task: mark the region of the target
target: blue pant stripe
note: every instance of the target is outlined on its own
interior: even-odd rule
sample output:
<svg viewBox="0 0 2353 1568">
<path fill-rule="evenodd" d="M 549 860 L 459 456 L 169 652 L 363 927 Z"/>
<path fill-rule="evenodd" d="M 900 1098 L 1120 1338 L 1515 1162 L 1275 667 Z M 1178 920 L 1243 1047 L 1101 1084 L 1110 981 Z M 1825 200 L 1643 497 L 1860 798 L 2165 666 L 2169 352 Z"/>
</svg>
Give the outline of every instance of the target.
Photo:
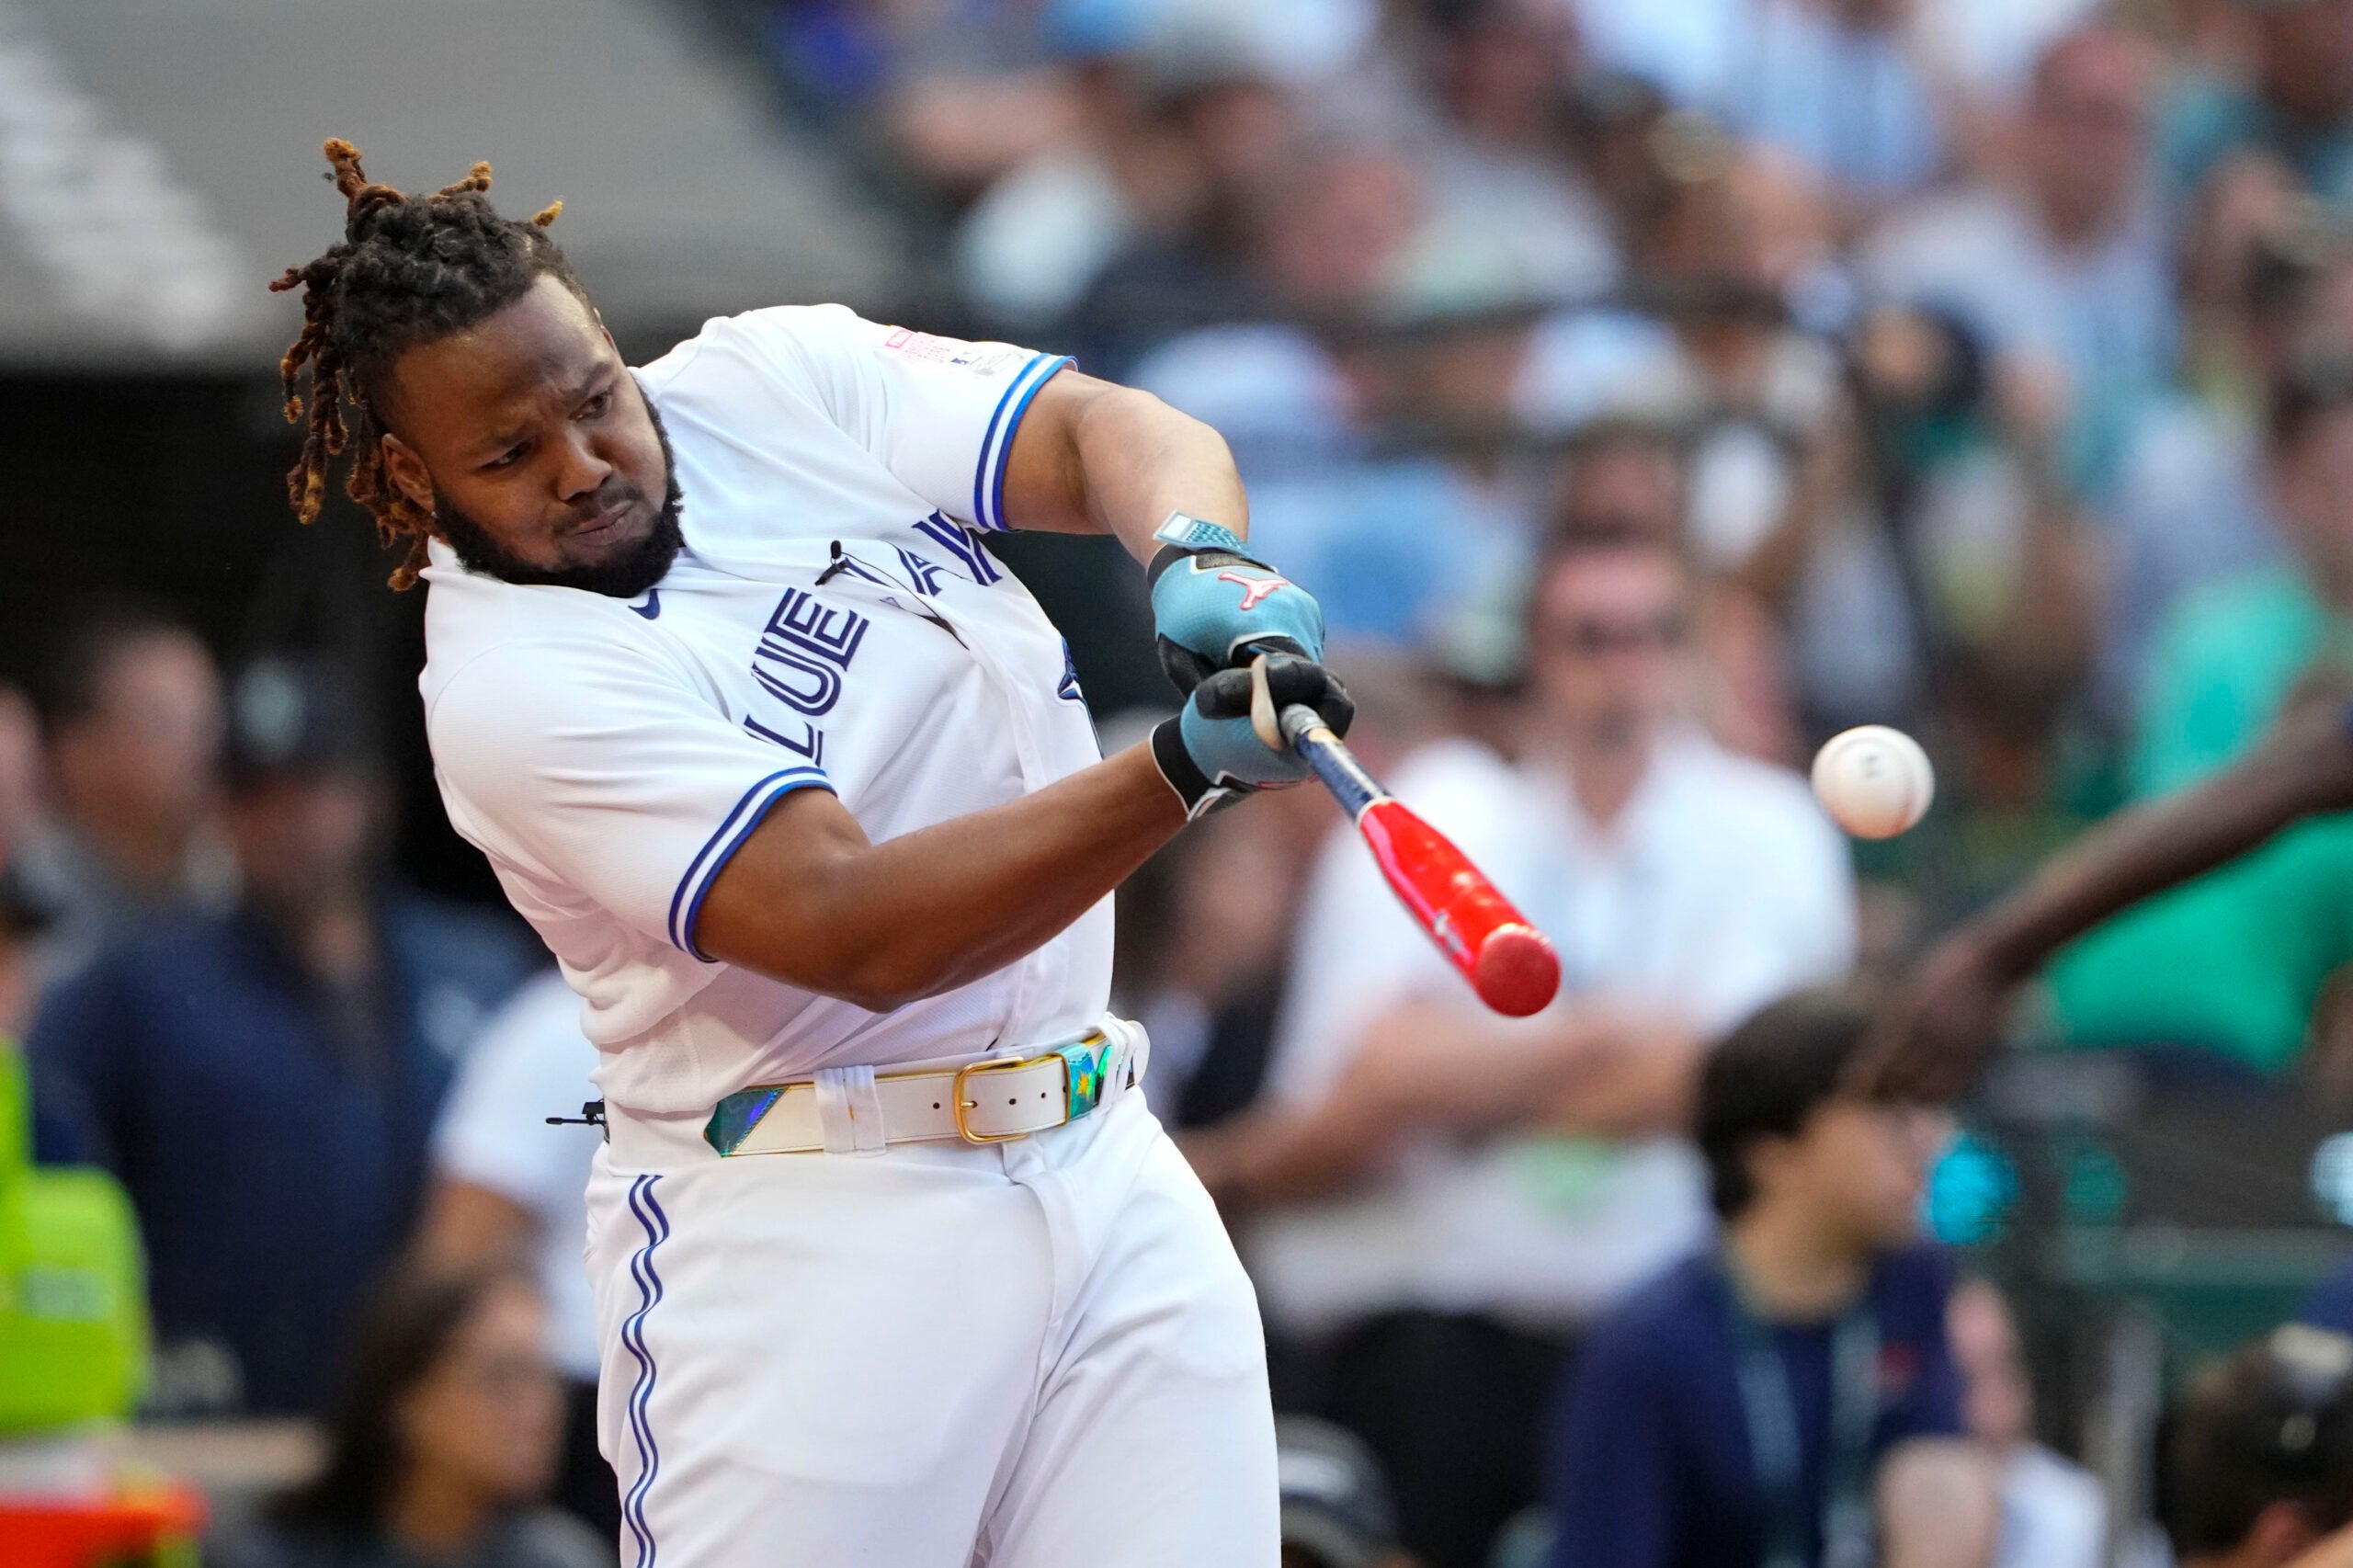
<svg viewBox="0 0 2353 1568">
<path fill-rule="evenodd" d="M 647 1235 L 645 1244 L 631 1257 L 631 1273 L 640 1291 L 640 1307 L 623 1324 L 621 1340 L 638 1364 L 638 1374 L 629 1400 L 629 1426 L 637 1449 L 639 1473 L 623 1502 L 623 1519 L 637 1546 L 635 1568 L 654 1568 L 658 1548 L 645 1516 L 645 1499 L 659 1469 L 659 1450 L 652 1430 L 648 1407 L 656 1379 L 656 1367 L 643 1335 L 647 1316 L 663 1297 L 663 1285 L 654 1265 L 654 1251 L 669 1233 L 669 1222 L 653 1194 L 659 1176 L 649 1175 L 637 1177 L 630 1193 L 631 1209 Z"/>
</svg>

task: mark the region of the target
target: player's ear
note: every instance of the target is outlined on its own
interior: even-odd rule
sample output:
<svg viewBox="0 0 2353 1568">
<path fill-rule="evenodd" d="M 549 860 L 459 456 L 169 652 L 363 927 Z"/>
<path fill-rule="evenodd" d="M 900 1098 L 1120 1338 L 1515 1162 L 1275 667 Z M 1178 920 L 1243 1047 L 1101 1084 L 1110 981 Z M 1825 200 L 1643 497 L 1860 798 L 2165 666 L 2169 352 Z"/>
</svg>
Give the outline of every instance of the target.
<svg viewBox="0 0 2353 1568">
<path fill-rule="evenodd" d="M 397 436 L 385 431 L 380 437 L 387 477 L 403 496 L 417 508 L 429 514 L 435 510 L 434 490 L 428 472 L 417 453 Z"/>
</svg>

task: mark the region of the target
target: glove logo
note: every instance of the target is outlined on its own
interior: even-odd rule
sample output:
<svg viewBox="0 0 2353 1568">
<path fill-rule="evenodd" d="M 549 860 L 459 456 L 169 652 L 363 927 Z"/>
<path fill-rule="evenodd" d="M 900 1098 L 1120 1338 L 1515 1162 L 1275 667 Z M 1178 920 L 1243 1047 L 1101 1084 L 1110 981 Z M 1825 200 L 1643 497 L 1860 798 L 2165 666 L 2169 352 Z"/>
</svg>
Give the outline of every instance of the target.
<svg viewBox="0 0 2353 1568">
<path fill-rule="evenodd" d="M 1245 612 L 1255 609 L 1261 601 L 1280 588 L 1293 585 L 1286 579 L 1277 575 L 1262 580 L 1250 578 L 1230 570 L 1218 573 L 1216 580 L 1232 582 L 1243 586 L 1245 590 L 1239 609 Z"/>
</svg>

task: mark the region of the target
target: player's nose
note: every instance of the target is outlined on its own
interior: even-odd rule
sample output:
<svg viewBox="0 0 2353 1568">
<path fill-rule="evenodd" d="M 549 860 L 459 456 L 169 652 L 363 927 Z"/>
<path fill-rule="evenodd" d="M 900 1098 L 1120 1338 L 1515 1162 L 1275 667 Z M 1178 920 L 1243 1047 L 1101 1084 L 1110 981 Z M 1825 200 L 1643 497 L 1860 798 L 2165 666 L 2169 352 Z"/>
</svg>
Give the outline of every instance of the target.
<svg viewBox="0 0 2353 1568">
<path fill-rule="evenodd" d="M 585 431 L 570 431 L 559 447 L 560 460 L 555 471 L 555 483 L 559 498 L 568 503 L 578 503 L 594 494 L 615 471 L 613 464 L 599 454 Z"/>
</svg>

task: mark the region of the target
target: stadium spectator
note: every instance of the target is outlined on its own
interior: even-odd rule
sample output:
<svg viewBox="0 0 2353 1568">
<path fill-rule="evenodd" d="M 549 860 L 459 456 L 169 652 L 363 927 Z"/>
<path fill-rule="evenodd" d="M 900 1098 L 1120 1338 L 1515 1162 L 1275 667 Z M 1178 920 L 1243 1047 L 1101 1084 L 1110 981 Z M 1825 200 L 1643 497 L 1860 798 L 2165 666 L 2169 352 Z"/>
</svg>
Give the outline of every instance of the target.
<svg viewBox="0 0 2353 1568">
<path fill-rule="evenodd" d="M 2353 0 L 2271 0 L 2235 8 L 2247 37 L 2232 41 L 2252 54 L 2252 72 L 2234 71 L 2227 64 L 2188 73 L 2161 115 L 2159 142 L 2161 165 L 2177 199 L 2196 190 L 2217 165 L 2236 151 L 2253 148 L 2285 162 L 2303 188 L 2342 209 L 2353 203 Z"/>
<path fill-rule="evenodd" d="M 1244 1224 L 1245 1251 L 1273 1326 L 1323 1349 L 1331 1386 L 1306 1398 L 1368 1437 L 1396 1482 L 1406 1543 L 1438 1568 L 1480 1562 L 1488 1536 L 1532 1495 L 1538 1396 L 1577 1324 L 1704 1240 L 1708 1227 L 1702 1171 L 1681 1139 L 1703 1040 L 1759 1004 L 1796 985 L 1842 973 L 1852 958 L 1853 917 L 1846 850 L 1796 778 L 1722 752 L 1683 720 L 1691 589 L 1677 555 L 1654 539 L 1566 543 L 1539 574 L 1529 626 L 1530 691 L 1516 766 L 1463 739 L 1438 743 L 1395 770 L 1396 790 L 1470 854 L 1562 949 L 1565 998 L 1537 1019 L 1509 1023 L 1481 1012 L 1419 931 L 1394 908 L 1360 848 L 1343 835 L 1325 846 L 1295 939 L 1292 983 L 1276 1040 L 1268 1105 L 1193 1144 L 1198 1170 L 1231 1205 L 1269 1205 Z"/>
<path fill-rule="evenodd" d="M 179 905 L 217 912 L 234 896 L 235 869 L 214 822 L 222 718 L 219 678 L 211 655 L 193 632 L 161 610 L 135 601 L 96 603 L 73 619 L 46 644 L 44 672 L 35 688 L 47 749 L 54 813 L 34 821 L 10 858 L 32 892 L 58 915 L 45 967 L 59 973 L 86 960 L 107 936 L 130 918 Z"/>
<path fill-rule="evenodd" d="M 1951 153 L 1951 84 L 1915 0 L 1746 0 L 1734 22 L 1745 31 L 1712 108 L 1742 135 L 1795 156 L 1824 178 L 1851 214 L 1842 226 L 1851 230 L 1874 210 L 1925 186 L 1940 172 Z"/>
<path fill-rule="evenodd" d="M 2353 362 L 2328 356 L 2292 366 L 2278 388 L 2266 449 L 2267 495 L 2296 560 L 2213 584 L 2185 601 L 2158 641 L 2131 771 L 2131 792 L 2142 800 L 2173 793 L 2208 777 L 2250 750 L 2301 691 L 2323 699 L 2353 683 L 2338 629 L 2353 600 Z M 2353 822 L 2326 818 L 2305 824 L 2222 870 L 2120 917 L 2061 958 L 2051 972 L 2051 994 L 2068 1039 L 2094 1045 L 2177 1044 L 2203 1048 L 2263 1074 L 2287 1071 L 2302 1056 L 2312 1011 L 2331 971 L 2352 956 L 2342 917 L 2353 850 Z"/>
<path fill-rule="evenodd" d="M 432 1185 L 418 1229 L 417 1253 L 426 1267 L 455 1270 L 528 1259 L 544 1306 L 548 1354 L 567 1389 L 564 1436 L 552 1500 L 608 1537 L 617 1537 L 622 1522 L 615 1474 L 598 1451 L 595 1419 L 598 1367 L 594 1303 L 581 1254 L 587 1229 L 585 1192 L 600 1131 L 585 1119 L 584 1103 L 593 1097 L 597 1052 L 581 1030 L 581 1000 L 560 974 L 550 971 L 525 983 L 491 1019 L 468 1051 L 442 1108 L 432 1143 Z M 577 1124 L 549 1126 L 549 1117 L 573 1119 Z"/>
<path fill-rule="evenodd" d="M 2146 176 L 2146 119 L 2154 63 L 2140 39 L 2112 27 L 2096 25 L 2054 41 L 2037 65 L 2017 137 L 2018 157 L 2002 176 L 1935 198 L 1895 216 L 1865 242 L 1859 262 L 1865 282 L 1881 297 L 1956 312 L 1997 356 L 2032 356 L 2063 371 L 2068 409 L 2067 472 L 2087 494 L 2102 494 L 2117 469 L 2123 435 L 2140 403 L 2171 381 L 2178 344 L 2171 238 Z"/>
<path fill-rule="evenodd" d="M 1962 1406 L 1966 1433 L 1985 1449 L 1998 1469 L 2002 1525 L 1993 1568 L 2099 1568 L 2107 1560 L 2108 1504 L 2096 1477 L 2034 1440 L 2032 1394 L 2015 1322 L 2003 1293 L 1986 1279 L 1972 1278 L 1955 1286 L 1948 1304 L 1948 1335 L 1962 1385 Z"/>
<path fill-rule="evenodd" d="M 559 1379 L 545 1358 L 540 1303 L 527 1276 L 487 1267 L 461 1273 L 415 1272 L 398 1276 L 370 1302 L 354 1337 L 349 1367 L 329 1424 L 324 1466 L 313 1480 L 275 1500 L 259 1517 L 227 1526 L 208 1544 L 207 1562 L 222 1568 L 612 1568 L 613 1551 L 578 1521 L 540 1504 L 556 1470 L 563 1416 Z"/>
<path fill-rule="evenodd" d="M 1576 72 L 1575 33 L 1571 12 L 1554 0 L 1449 0 L 1431 8 L 1435 34 L 1428 62 L 1438 121 L 1418 150 L 1429 199 L 1423 223 L 1400 260 L 1401 286 L 1422 301 L 1483 303 L 1498 298 L 1554 303 L 1598 296 L 1618 284 L 1620 264 L 1610 214 L 1559 149 L 1564 85 Z"/>
<path fill-rule="evenodd" d="M 2239 154 L 2216 168 L 2181 224 L 2180 312 L 2184 335 L 2180 385 L 2144 404 L 2124 437 L 2116 487 L 2103 506 L 2109 585 L 2105 654 L 2095 698 L 2104 715 L 2129 720 L 2157 635 L 2185 596 L 2211 583 L 2275 562 L 2283 549 L 2264 498 L 2262 430 L 2269 392 L 2284 371 L 2299 341 L 2345 333 L 2344 290 L 2329 281 L 2346 270 L 2324 226 L 2303 213 L 2289 171 L 2268 156 Z"/>
<path fill-rule="evenodd" d="M 1707 1062 L 1699 1094 L 1698 1133 L 1724 1232 L 1720 1246 L 1684 1263 L 1604 1316 L 1582 1346 L 1556 1416 L 1546 1488 L 1557 1524 L 1552 1561 L 1562 1568 L 1738 1568 L 1869 1562 L 1982 1566 L 1990 1561 L 1999 1512 L 1990 1464 L 1962 1442 L 1961 1392 L 1945 1324 L 1949 1267 L 1915 1239 L 1926 1169 L 1946 1129 L 1933 1113 L 1849 1097 L 1839 1087 L 1871 1016 L 1852 995 L 1810 991 L 1768 1006 L 1731 1033 Z"/>
<path fill-rule="evenodd" d="M 0 685 L 0 861 L 5 861 L 11 849 L 18 849 L 42 819 L 46 811 L 45 760 L 38 713 L 29 699 L 15 686 Z"/>
<path fill-rule="evenodd" d="M 505 924 L 409 893 L 381 871 L 389 795 L 347 688 L 321 668 L 269 660 L 245 671 L 230 704 L 228 824 L 244 884 L 241 903 L 224 914 L 178 913 L 133 925 L 44 999 L 28 1038 L 37 1096 L 62 1146 L 42 1149 L 43 1160 L 103 1164 L 126 1183 L 142 1218 L 158 1348 L 157 1402 L 275 1414 L 314 1411 L 328 1391 L 363 1280 L 404 1241 L 423 1187 L 427 1136 L 454 1059 L 524 971 L 518 945 Z"/>
<path fill-rule="evenodd" d="M 2335 1555 L 2313 1551 L 2325 1537 L 2353 1522 L 2353 1338 L 2304 1324 L 2290 1324 L 2239 1352 L 2198 1382 L 2170 1425 L 2162 1471 L 2160 1512 L 2180 1568 L 2280 1568 L 2289 1563 L 2343 1561 L 2341 1541 Z"/>
<path fill-rule="evenodd" d="M 1568 445 L 1564 480 L 1549 530 L 1554 540 L 1645 539 L 1679 551 L 1684 539 L 1688 480 L 1680 441 L 1667 426 L 1631 419 L 1602 419 L 1582 428 Z M 1789 687 L 1785 649 L 1764 607 L 1736 582 L 1719 580 L 1701 584 L 1693 627 L 1700 672 L 1696 710 L 1713 737 L 1736 754 L 1787 764 L 1800 752 L 1793 693 Z"/>
</svg>

